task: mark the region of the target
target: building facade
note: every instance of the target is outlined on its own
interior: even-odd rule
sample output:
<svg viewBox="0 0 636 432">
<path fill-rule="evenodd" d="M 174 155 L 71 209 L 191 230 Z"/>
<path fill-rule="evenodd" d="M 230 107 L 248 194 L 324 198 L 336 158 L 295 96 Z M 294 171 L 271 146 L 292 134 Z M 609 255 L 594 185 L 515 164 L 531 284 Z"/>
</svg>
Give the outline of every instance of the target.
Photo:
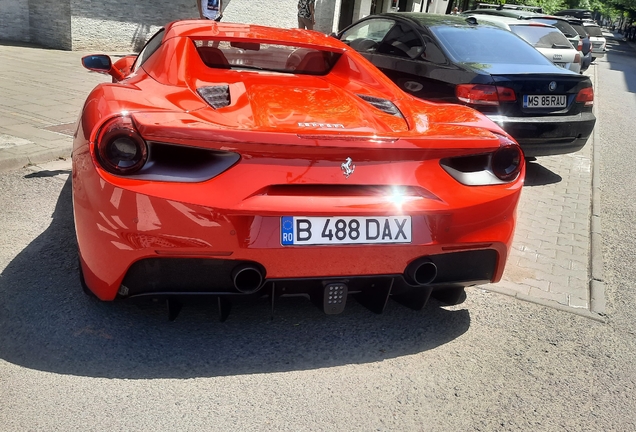
<svg viewBox="0 0 636 432">
<path fill-rule="evenodd" d="M 180 19 L 197 18 L 196 0 L 102 0 L 98 1 L 78 0 L 0 0 L 0 40 L 31 43 L 46 47 L 67 50 L 138 51 L 152 34 L 168 22 Z M 345 27 L 351 23 L 370 14 L 397 10 L 439 13 L 446 13 L 448 0 L 316 0 L 316 30 L 329 34 Z M 297 27 L 297 0 L 223 0 L 223 21 L 288 28 Z"/>
</svg>

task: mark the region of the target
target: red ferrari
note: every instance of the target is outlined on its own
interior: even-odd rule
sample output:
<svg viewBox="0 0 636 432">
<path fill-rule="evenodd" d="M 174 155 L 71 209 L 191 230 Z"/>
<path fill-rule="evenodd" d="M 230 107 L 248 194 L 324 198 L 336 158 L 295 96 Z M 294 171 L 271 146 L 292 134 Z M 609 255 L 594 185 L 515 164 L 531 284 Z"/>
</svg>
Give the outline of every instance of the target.
<svg viewBox="0 0 636 432">
<path fill-rule="evenodd" d="M 73 147 L 73 200 L 82 287 L 102 300 L 145 298 L 167 300 L 171 320 L 177 315 L 183 299 L 207 297 L 218 303 L 221 319 L 225 319 L 234 297 L 269 297 L 273 305 L 282 296 L 306 295 L 329 315 L 341 312 L 350 296 L 377 313 L 381 313 L 390 297 L 414 309 L 421 309 L 432 295 L 450 303 L 460 301 L 465 287 L 500 280 L 513 236 L 517 206 L 525 171 L 523 152 L 510 136 L 480 113 L 464 106 L 423 102 L 403 92 L 368 61 L 340 41 L 317 32 L 195 20 L 172 22 L 153 36 L 138 55 L 121 58 L 113 64 L 106 54 L 83 57 L 84 67 L 112 75 L 113 82 L 98 85 L 88 96 L 79 120 Z"/>
</svg>

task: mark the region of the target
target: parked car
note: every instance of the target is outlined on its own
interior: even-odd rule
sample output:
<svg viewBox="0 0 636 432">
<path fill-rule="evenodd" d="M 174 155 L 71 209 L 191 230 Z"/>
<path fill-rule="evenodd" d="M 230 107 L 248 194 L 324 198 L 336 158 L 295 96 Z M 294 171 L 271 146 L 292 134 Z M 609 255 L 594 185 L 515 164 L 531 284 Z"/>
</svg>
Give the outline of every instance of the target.
<svg viewBox="0 0 636 432">
<path fill-rule="evenodd" d="M 559 29 L 566 37 L 570 42 L 574 48 L 580 51 L 582 50 L 582 42 L 581 38 L 578 33 L 570 24 L 566 18 L 562 17 L 551 16 L 545 15 L 541 15 L 537 16 L 527 16 L 523 19 L 530 19 L 535 22 L 541 22 L 545 24 L 551 25 Z"/>
<path fill-rule="evenodd" d="M 596 24 L 592 22 L 584 21 L 583 24 L 585 29 L 588 34 L 591 41 L 592 47 L 592 60 L 595 60 L 597 58 L 604 58 L 606 51 L 606 39 L 603 35 L 601 28 Z"/>
<path fill-rule="evenodd" d="M 574 48 L 580 51 L 583 46 L 578 33 L 568 22 L 566 18 L 547 15 L 540 13 L 523 9 L 501 8 L 480 8 L 474 10 L 462 12 L 462 15 L 468 16 L 476 14 L 480 14 L 500 16 L 505 16 L 520 19 L 530 19 L 536 22 L 541 22 L 545 24 L 551 25 L 559 29 L 566 37 L 570 42 Z"/>
<path fill-rule="evenodd" d="M 581 70 L 584 71 L 588 69 L 592 61 L 591 41 L 587 32 L 586 31 L 582 20 L 566 17 L 571 26 L 578 32 L 582 42 L 581 49 L 582 58 L 581 65 Z"/>
<path fill-rule="evenodd" d="M 528 43 L 506 30 L 467 17 L 418 13 L 388 13 L 366 17 L 342 31 L 338 36 L 344 42 L 361 53 L 404 90 L 420 98 L 427 100 L 465 104 L 479 110 L 495 121 L 519 142 L 527 156 L 540 156 L 574 152 L 584 146 L 596 123 L 592 110 L 594 94 L 590 78 L 555 66 Z"/>
<path fill-rule="evenodd" d="M 222 320 L 227 317 L 230 299 L 268 297 L 273 305 L 282 295 L 308 296 L 328 314 L 341 313 L 350 293 L 375 312 L 382 312 L 389 297 L 420 310 L 432 295 L 452 304 L 460 299 L 465 286 L 498 281 L 502 275 L 513 237 L 516 207 L 521 190 L 525 166 L 521 148 L 503 129 L 473 108 L 431 103 L 404 93 L 359 54 L 341 42 L 318 32 L 195 20 L 170 23 L 153 36 L 137 56 L 124 57 L 113 64 L 107 55 L 89 55 L 82 60 L 87 69 L 110 74 L 115 82 L 98 85 L 86 99 L 73 145 L 73 200 L 82 287 L 102 300 L 145 298 L 166 300 L 173 319 L 184 298 L 210 298 L 218 305 Z"/>
<path fill-rule="evenodd" d="M 592 11 L 587 9 L 566 9 L 554 13 L 555 16 L 559 16 L 572 17 L 582 20 L 592 20 L 593 18 Z"/>
<path fill-rule="evenodd" d="M 530 44 L 556 65 L 572 71 L 579 74 L 581 70 L 581 54 L 571 44 L 561 31 L 554 27 L 549 25 L 528 20 L 521 20 L 509 17 L 488 15 L 475 15 L 478 23 L 486 22 L 503 28 L 512 32 L 523 39 Z"/>
</svg>

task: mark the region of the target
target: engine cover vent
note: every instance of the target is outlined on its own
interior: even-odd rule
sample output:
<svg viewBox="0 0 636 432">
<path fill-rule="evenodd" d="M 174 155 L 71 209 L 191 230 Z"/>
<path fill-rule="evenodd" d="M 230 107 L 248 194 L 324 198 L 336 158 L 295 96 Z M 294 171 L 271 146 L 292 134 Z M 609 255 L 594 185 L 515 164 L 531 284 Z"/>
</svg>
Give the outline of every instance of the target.
<svg viewBox="0 0 636 432">
<path fill-rule="evenodd" d="M 197 89 L 198 94 L 212 107 L 216 109 L 222 108 L 228 106 L 231 102 L 230 98 L 229 85 L 220 85 L 218 86 L 214 86 L 202 87 Z"/>
<path fill-rule="evenodd" d="M 366 95 L 360 94 L 356 95 L 376 108 L 384 112 L 398 117 L 403 118 L 403 116 L 398 107 L 388 100 Z"/>
</svg>

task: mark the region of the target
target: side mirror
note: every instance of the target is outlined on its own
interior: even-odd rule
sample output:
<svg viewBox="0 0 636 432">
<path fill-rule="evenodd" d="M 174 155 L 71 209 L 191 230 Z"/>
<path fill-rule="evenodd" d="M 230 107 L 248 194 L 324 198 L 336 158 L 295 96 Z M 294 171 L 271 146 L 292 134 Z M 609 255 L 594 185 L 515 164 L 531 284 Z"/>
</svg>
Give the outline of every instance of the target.
<svg viewBox="0 0 636 432">
<path fill-rule="evenodd" d="M 89 55 L 82 58 L 82 65 L 89 70 L 97 72 L 102 73 L 108 74 L 112 76 L 114 80 L 113 82 L 118 82 L 125 78 L 125 77 L 117 68 L 113 67 L 112 61 L 108 55 L 103 55 Z"/>
<path fill-rule="evenodd" d="M 90 55 L 82 58 L 82 64 L 86 69 L 97 72 L 103 73 L 107 73 L 111 70 L 112 66 L 112 61 L 108 55 Z"/>
</svg>

